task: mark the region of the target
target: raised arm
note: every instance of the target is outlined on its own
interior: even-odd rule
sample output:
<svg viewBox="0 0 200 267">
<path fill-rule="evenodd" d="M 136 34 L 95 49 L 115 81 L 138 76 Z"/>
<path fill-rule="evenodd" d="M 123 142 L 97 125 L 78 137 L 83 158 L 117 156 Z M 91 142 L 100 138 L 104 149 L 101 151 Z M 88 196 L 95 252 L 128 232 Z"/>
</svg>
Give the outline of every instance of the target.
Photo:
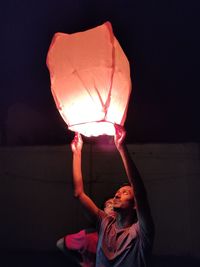
<svg viewBox="0 0 200 267">
<path fill-rule="evenodd" d="M 129 181 L 133 189 L 136 205 L 136 207 L 139 223 L 145 231 L 146 230 L 152 230 L 148 228 L 151 228 L 153 224 L 152 220 L 146 192 L 144 185 L 138 170 L 129 153 L 127 148 L 124 144 L 124 141 L 126 133 L 123 127 L 119 126 L 120 125 L 115 125 L 115 134 L 114 139 L 116 147 L 117 148 L 122 159 L 123 164 Z"/>
<path fill-rule="evenodd" d="M 82 176 L 81 163 L 81 158 L 83 143 L 81 135 L 79 133 L 75 133 L 75 136 L 71 144 L 71 148 L 73 153 L 73 178 L 74 192 L 74 196 L 79 199 L 79 200 L 81 203 L 90 214 L 91 215 L 96 217 L 98 213 L 98 208 L 92 200 L 85 194 L 84 189 Z"/>
</svg>

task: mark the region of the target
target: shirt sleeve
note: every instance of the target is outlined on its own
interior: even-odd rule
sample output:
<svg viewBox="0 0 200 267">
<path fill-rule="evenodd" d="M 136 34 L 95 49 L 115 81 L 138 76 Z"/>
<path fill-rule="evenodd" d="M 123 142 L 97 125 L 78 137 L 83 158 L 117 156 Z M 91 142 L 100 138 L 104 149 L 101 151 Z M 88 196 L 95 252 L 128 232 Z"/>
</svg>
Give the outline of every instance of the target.
<svg viewBox="0 0 200 267">
<path fill-rule="evenodd" d="M 97 220 L 97 230 L 99 231 L 101 224 L 102 220 L 107 217 L 107 215 L 103 210 L 99 209 L 98 211 Z"/>
</svg>

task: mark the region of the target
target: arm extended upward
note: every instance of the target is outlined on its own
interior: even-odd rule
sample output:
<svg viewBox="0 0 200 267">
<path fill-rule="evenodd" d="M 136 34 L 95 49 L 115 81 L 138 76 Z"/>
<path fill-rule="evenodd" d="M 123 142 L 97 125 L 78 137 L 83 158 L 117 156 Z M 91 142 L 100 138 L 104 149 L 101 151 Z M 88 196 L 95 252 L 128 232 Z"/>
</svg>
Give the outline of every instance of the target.
<svg viewBox="0 0 200 267">
<path fill-rule="evenodd" d="M 122 160 L 128 179 L 133 189 L 136 205 L 136 207 L 139 223 L 144 230 L 151 230 L 153 224 L 150 210 L 148 202 L 147 197 L 146 191 L 141 177 L 139 172 L 128 151 L 127 147 L 125 146 L 123 142 L 126 134 L 125 130 L 120 126 L 115 124 L 115 128 L 116 132 L 114 138 L 116 147 L 118 150 Z"/>
<path fill-rule="evenodd" d="M 83 180 L 82 176 L 81 163 L 82 150 L 83 142 L 80 134 L 78 133 L 76 133 L 74 138 L 71 144 L 71 148 L 73 153 L 73 178 L 74 192 L 74 196 L 79 199 L 79 200 L 81 203 L 89 213 L 91 216 L 96 217 L 97 217 L 99 209 L 89 196 L 86 195 L 84 191 Z"/>
</svg>

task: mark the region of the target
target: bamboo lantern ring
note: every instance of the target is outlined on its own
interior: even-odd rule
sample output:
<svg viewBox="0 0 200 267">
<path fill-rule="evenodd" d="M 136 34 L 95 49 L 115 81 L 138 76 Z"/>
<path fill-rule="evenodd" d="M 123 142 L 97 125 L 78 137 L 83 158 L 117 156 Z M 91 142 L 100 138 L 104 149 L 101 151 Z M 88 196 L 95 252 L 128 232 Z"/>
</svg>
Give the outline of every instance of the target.
<svg viewBox="0 0 200 267">
<path fill-rule="evenodd" d="M 70 34 L 62 33 L 55 33 L 52 40 L 47 56 L 47 65 L 50 73 L 51 89 L 57 108 L 70 130 L 81 133 L 86 136 L 98 136 L 103 134 L 114 135 L 115 131 L 114 125 L 115 123 L 123 126 L 126 118 L 128 103 L 131 91 L 131 84 L 129 63 L 119 43 L 113 33 L 111 23 L 107 22 L 99 26 L 82 32 Z"/>
</svg>

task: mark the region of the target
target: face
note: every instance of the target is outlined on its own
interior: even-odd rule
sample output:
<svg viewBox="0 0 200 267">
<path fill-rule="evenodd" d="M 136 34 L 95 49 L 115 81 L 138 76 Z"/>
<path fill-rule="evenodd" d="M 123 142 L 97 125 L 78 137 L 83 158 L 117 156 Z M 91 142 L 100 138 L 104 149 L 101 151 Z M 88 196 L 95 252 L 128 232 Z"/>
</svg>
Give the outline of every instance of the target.
<svg viewBox="0 0 200 267">
<path fill-rule="evenodd" d="M 105 202 L 104 207 L 105 214 L 106 213 L 109 215 L 113 216 L 115 212 L 114 213 L 113 206 L 113 199 L 109 199 Z"/>
<path fill-rule="evenodd" d="M 127 209 L 133 209 L 134 207 L 134 195 L 133 190 L 131 186 L 123 186 L 117 191 L 114 197 L 113 203 L 113 207 L 115 211 L 117 211 Z"/>
</svg>

